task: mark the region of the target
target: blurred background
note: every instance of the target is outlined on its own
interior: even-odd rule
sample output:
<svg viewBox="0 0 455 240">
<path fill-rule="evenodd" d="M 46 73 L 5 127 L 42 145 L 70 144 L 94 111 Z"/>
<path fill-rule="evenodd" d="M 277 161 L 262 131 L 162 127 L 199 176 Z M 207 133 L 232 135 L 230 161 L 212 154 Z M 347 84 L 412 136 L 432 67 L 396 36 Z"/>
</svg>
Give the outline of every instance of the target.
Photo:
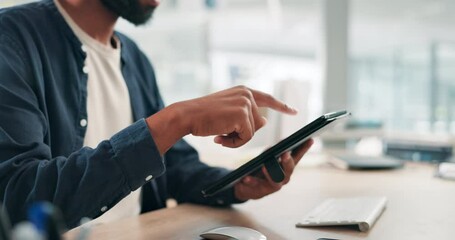
<svg viewBox="0 0 455 240">
<path fill-rule="evenodd" d="M 225 0 L 162 0 L 151 22 L 144 26 L 136 27 L 124 21 L 118 22 L 117 29 L 135 40 L 154 65 L 162 95 L 167 104 L 204 95 L 222 89 L 241 84 L 270 93 L 300 110 L 297 117 L 284 117 L 269 111 L 264 111 L 270 123 L 254 137 L 253 141 L 241 149 L 227 150 L 211 144 L 212 138 L 186 138 L 200 150 L 203 157 L 208 159 L 221 153 L 246 152 L 252 149 L 271 145 L 325 112 L 346 108 L 354 115 L 341 131 L 326 134 L 325 145 L 358 148 L 366 141 L 371 145 L 383 150 L 387 140 L 411 141 L 414 147 L 418 143 L 436 142 L 442 146 L 452 146 L 455 127 L 455 1 L 451 0 Z M 0 8 L 31 1 L 0 0 Z M 409 158 L 416 160 L 426 159 L 423 155 L 413 155 Z M 319 140 L 314 152 L 324 145 Z"/>
</svg>

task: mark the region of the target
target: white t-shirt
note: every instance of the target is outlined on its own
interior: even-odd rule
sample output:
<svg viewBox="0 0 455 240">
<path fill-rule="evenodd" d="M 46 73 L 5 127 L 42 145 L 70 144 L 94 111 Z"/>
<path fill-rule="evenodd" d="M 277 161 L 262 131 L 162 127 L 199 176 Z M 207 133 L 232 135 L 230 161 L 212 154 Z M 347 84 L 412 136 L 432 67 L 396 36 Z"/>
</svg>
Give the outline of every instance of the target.
<svg viewBox="0 0 455 240">
<path fill-rule="evenodd" d="M 71 18 L 59 3 L 58 0 L 54 0 L 55 4 L 65 20 L 83 45 L 82 48 L 87 54 L 83 71 L 88 74 L 87 89 L 87 112 L 88 116 L 86 122 L 81 121 L 82 124 L 87 126 L 86 133 L 84 140 L 84 146 L 95 148 L 102 141 L 111 138 L 114 134 L 133 123 L 133 119 L 129 93 L 121 71 L 120 42 L 115 36 L 113 37 L 116 42 L 116 48 L 110 45 L 105 45 L 91 37 L 80 28 Z M 92 223 L 104 223 L 132 216 L 136 216 L 140 214 L 140 188 L 130 194 L 98 218 L 92 221 Z"/>
</svg>

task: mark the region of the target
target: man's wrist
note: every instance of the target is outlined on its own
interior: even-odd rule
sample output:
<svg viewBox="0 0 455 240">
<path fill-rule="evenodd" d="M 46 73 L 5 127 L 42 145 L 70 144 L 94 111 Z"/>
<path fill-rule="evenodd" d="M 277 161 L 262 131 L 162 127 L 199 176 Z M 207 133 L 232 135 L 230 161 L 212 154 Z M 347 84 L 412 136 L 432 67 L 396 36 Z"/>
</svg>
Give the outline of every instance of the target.
<svg viewBox="0 0 455 240">
<path fill-rule="evenodd" d="M 188 134 L 188 129 L 185 124 L 185 118 L 181 115 L 183 115 L 182 111 L 173 104 L 146 118 L 146 122 L 150 132 L 154 140 L 161 155 L 162 155 L 173 145 L 179 140 L 183 137 Z"/>
<path fill-rule="evenodd" d="M 185 106 L 186 101 L 182 101 L 184 102 L 180 102 L 174 103 L 168 106 L 166 110 L 172 113 L 172 120 L 171 120 L 173 124 L 172 128 L 176 129 L 177 132 L 183 137 L 191 133 L 191 125 L 190 121 L 189 114 L 187 114 L 187 106 Z"/>
</svg>

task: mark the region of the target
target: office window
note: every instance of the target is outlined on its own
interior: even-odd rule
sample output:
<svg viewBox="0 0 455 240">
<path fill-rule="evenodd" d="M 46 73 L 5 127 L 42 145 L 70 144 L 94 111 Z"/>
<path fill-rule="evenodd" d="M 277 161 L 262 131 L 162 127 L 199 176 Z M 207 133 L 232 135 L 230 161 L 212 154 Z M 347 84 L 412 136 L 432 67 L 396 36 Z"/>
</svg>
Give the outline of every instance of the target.
<svg viewBox="0 0 455 240">
<path fill-rule="evenodd" d="M 205 1 L 194 0 L 190 1 L 162 1 L 151 23 L 144 27 L 136 28 L 122 21 L 118 24 L 119 29 L 135 39 L 154 64 L 165 101 L 169 103 L 202 95 L 224 88 L 240 84 L 245 84 L 272 93 L 274 82 L 292 78 L 298 81 L 308 81 L 314 90 L 320 89 L 320 78 L 314 74 L 302 74 L 300 73 L 318 71 L 318 64 L 316 60 L 316 51 L 318 47 L 319 31 L 319 1 L 315 0 L 269 1 L 247 0 Z M 284 70 L 287 63 L 290 71 Z M 277 75 L 277 71 L 282 71 L 282 76 Z M 234 75 L 247 73 L 247 75 Z"/>
<path fill-rule="evenodd" d="M 454 113 L 455 99 L 454 95 L 455 87 L 455 34 L 452 30 L 455 26 L 455 2 L 447 0 L 429 1 L 409 1 L 405 0 L 391 1 L 372 1 L 350 0 L 350 82 L 349 91 L 351 96 L 350 101 L 356 116 L 361 119 L 378 120 L 382 121 L 387 129 L 394 130 L 433 133 L 455 133 Z"/>
<path fill-rule="evenodd" d="M 134 38 L 154 64 L 162 94 L 166 104 L 195 97 L 241 84 L 270 93 L 302 109 L 302 115 L 295 119 L 295 128 L 311 120 L 321 113 L 322 105 L 322 83 L 319 63 L 317 57 L 320 39 L 320 1 L 314 0 L 263 1 L 259 0 L 231 0 L 215 1 L 215 6 L 207 6 L 203 0 L 186 1 L 163 1 L 151 23 L 146 26 L 137 28 L 121 21 L 117 28 Z M 289 133 L 292 129 L 282 129 L 276 116 L 270 116 L 269 124 L 250 145 L 270 145 L 283 135 Z M 282 93 L 291 84 L 302 88 L 292 100 L 288 95 Z"/>
<path fill-rule="evenodd" d="M 437 95 L 435 117 L 436 122 L 435 129 L 439 131 L 450 131 L 451 133 L 455 133 L 455 42 L 449 43 L 441 42 L 434 46 L 435 57 L 435 79 L 437 82 Z"/>
</svg>

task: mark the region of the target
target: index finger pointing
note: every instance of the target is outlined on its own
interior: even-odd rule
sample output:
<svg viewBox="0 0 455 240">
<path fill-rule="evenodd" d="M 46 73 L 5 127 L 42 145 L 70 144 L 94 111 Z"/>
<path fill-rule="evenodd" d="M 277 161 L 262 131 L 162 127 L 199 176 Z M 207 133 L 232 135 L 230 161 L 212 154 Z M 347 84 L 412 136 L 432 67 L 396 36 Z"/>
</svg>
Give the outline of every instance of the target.
<svg viewBox="0 0 455 240">
<path fill-rule="evenodd" d="M 256 103 L 258 107 L 267 107 L 283 113 L 294 115 L 297 114 L 297 110 L 278 100 L 269 94 L 259 91 L 253 89 L 249 89 L 252 93 Z"/>
</svg>

